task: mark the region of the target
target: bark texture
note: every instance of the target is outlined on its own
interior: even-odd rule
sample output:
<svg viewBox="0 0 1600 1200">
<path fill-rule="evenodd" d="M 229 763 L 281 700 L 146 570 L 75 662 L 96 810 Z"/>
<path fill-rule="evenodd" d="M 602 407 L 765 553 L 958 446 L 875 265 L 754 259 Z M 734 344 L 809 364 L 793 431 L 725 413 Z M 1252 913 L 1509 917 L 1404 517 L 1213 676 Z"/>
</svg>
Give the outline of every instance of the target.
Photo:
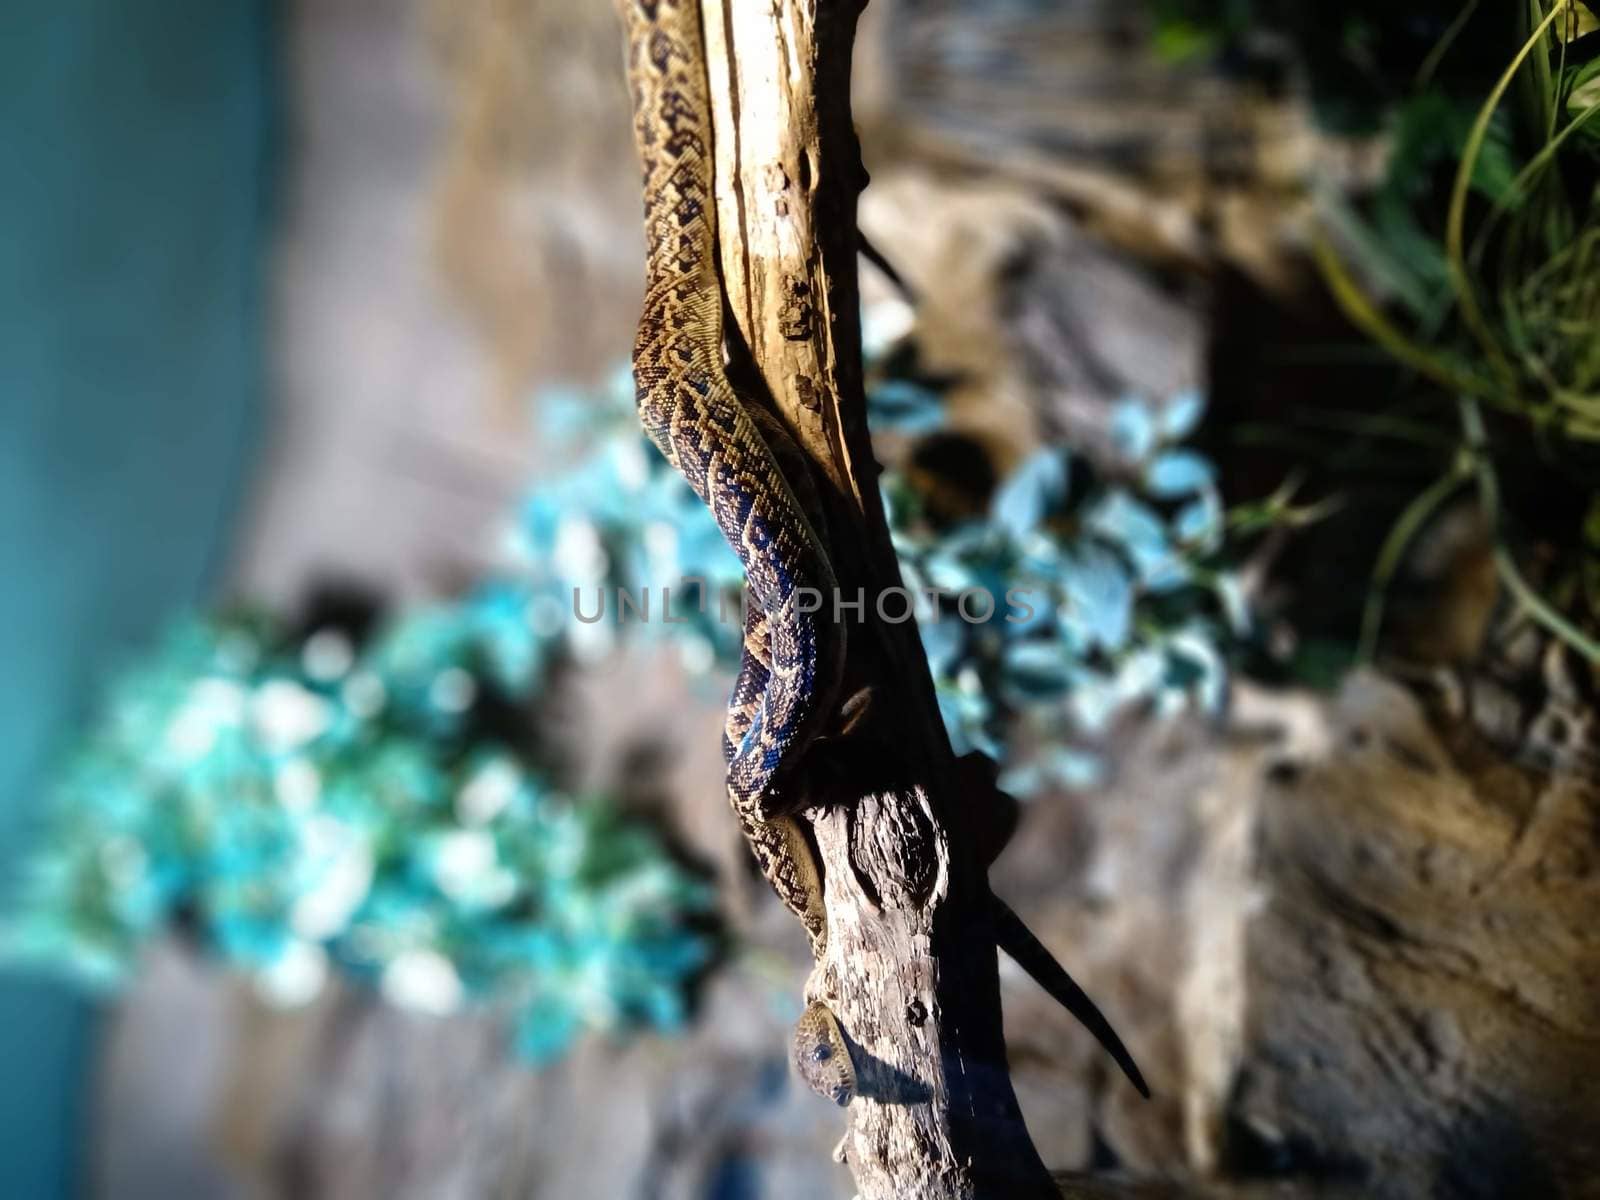
<svg viewBox="0 0 1600 1200">
<path fill-rule="evenodd" d="M 841 789 L 810 814 L 827 880 L 829 947 L 807 990 L 828 1001 L 852 1041 L 861 1085 L 840 1150 L 863 1198 L 1052 1195 L 1053 1186 L 1026 1134 L 1005 1063 L 994 946 L 978 916 L 986 885 L 974 838 L 962 831 L 954 767 L 914 626 L 881 620 L 876 599 L 899 583 L 866 430 L 858 327 L 856 200 L 865 179 L 850 113 L 850 57 L 859 4 L 854 0 L 746 5 L 707 0 L 704 6 L 714 102 L 722 265 L 731 310 L 754 368 L 798 442 L 816 464 L 830 525 L 826 537 L 844 600 L 864 606 L 851 622 L 845 693 L 865 685 L 874 696 L 857 743 L 870 748 L 844 765 Z"/>
</svg>

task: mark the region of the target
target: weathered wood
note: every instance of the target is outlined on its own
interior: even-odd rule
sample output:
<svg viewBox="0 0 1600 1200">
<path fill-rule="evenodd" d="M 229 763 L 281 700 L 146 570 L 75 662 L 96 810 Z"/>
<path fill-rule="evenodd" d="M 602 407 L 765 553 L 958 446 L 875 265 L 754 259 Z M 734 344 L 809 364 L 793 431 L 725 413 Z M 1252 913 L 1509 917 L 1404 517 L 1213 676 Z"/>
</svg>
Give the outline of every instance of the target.
<svg viewBox="0 0 1600 1200">
<path fill-rule="evenodd" d="M 705 1 L 715 118 L 719 231 L 729 305 L 752 363 L 800 445 L 819 467 L 829 524 L 827 539 L 844 601 L 865 600 L 862 618 L 851 623 L 847 687 L 871 686 L 874 698 L 860 739 L 882 748 L 864 773 L 853 761 L 838 795 L 810 815 L 825 872 L 830 945 L 807 990 L 828 1001 L 853 1043 L 861 1086 L 840 1151 L 864 1200 L 915 1195 L 933 1199 L 1057 1194 L 1024 1129 L 1005 1063 L 994 946 L 977 915 L 986 886 L 951 783 L 956 775 L 914 626 L 881 619 L 875 600 L 900 582 L 878 494 L 861 381 L 856 270 L 856 199 L 864 180 L 850 114 L 850 52 L 859 5 L 853 0 L 746 5 Z"/>
</svg>

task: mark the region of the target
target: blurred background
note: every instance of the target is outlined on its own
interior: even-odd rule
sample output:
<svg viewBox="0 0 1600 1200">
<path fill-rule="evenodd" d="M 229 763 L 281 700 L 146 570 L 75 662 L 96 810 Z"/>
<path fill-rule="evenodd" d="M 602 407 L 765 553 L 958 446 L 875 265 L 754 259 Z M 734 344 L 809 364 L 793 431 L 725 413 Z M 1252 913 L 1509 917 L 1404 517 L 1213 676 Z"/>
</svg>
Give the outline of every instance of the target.
<svg viewBox="0 0 1600 1200">
<path fill-rule="evenodd" d="M 829 1157 L 842 1117 L 791 1079 L 785 1049 L 809 959 L 801 931 L 757 877 L 725 804 L 718 739 L 740 631 L 704 613 L 679 626 L 620 618 L 615 592 L 699 577 L 708 593 L 735 593 L 739 566 L 692 495 L 637 433 L 626 361 L 641 290 L 643 242 L 618 26 L 609 5 L 568 0 L 16 0 L 6 15 L 0 341 L 0 880 L 0 1188 L 15 1197 L 848 1197 L 848 1174 Z M 1003 973 L 1013 1074 L 1035 1142 L 1052 1167 L 1166 1182 L 1184 1195 L 1600 1195 L 1600 1054 L 1592 1035 L 1600 782 L 1594 663 L 1600 660 L 1600 270 L 1600 32 L 1589 4 L 1229 0 L 871 0 L 855 46 L 855 112 L 871 177 L 860 227 L 893 269 L 861 263 L 869 416 L 907 585 L 1039 596 L 1027 622 L 920 619 L 951 742 L 993 756 L 1025 815 L 993 881 L 1113 1017 L 1157 1091 L 1143 1105 L 1025 977 Z"/>
</svg>

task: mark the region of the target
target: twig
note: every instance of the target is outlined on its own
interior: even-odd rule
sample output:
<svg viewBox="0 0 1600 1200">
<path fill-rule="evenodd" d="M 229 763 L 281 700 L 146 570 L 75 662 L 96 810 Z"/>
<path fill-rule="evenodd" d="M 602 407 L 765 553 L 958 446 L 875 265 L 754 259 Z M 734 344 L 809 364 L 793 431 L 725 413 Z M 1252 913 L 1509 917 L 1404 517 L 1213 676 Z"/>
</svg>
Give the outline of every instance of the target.
<svg viewBox="0 0 1600 1200">
<path fill-rule="evenodd" d="M 1425 523 L 1458 488 L 1471 472 L 1463 459 L 1416 497 L 1401 514 L 1385 539 L 1374 567 L 1364 606 L 1357 656 L 1359 661 L 1368 662 L 1374 658 L 1381 629 L 1388 588 L 1404 553 Z"/>
<path fill-rule="evenodd" d="M 1553 607 L 1523 578 L 1507 545 L 1500 527 L 1501 515 L 1499 483 L 1487 450 L 1487 439 L 1480 409 L 1472 398 L 1462 398 L 1459 403 L 1460 419 L 1477 481 L 1480 501 L 1493 538 L 1493 560 L 1502 582 L 1536 622 L 1544 626 L 1592 662 L 1600 663 L 1600 643 L 1585 634 Z"/>
</svg>

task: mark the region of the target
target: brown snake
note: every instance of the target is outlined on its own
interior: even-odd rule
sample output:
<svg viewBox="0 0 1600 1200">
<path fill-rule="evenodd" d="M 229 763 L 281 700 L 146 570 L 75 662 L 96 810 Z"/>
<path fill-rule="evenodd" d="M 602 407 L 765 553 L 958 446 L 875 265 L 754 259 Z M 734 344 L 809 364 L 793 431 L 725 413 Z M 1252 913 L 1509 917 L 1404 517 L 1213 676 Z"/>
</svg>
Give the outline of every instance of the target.
<svg viewBox="0 0 1600 1200">
<path fill-rule="evenodd" d="M 809 802 L 799 768 L 819 734 L 848 729 L 856 702 L 839 703 L 846 637 L 842 627 L 822 619 L 824 597 L 835 596 L 835 579 L 819 533 L 823 519 L 807 464 L 774 415 L 733 388 L 724 367 L 723 290 L 717 269 L 711 114 L 699 0 L 617 0 L 626 27 L 636 143 L 642 167 L 647 256 L 645 297 L 633 352 L 637 404 L 643 429 L 711 511 L 746 572 L 746 617 L 741 667 L 728 708 L 723 737 L 729 799 L 766 879 L 805 926 L 819 961 L 827 940 L 822 881 L 807 830 L 794 814 Z M 984 911 L 994 939 L 1101 1041 L 1141 1092 L 1148 1093 L 1135 1065 L 1103 1016 L 1008 907 L 989 894 Z M 796 1025 L 793 1048 L 797 1067 L 810 1087 L 842 1105 L 855 1096 L 857 1081 L 849 1046 L 830 1008 L 814 1001 Z"/>
<path fill-rule="evenodd" d="M 647 255 L 645 300 L 632 354 L 638 410 L 646 433 L 709 508 L 746 571 L 746 621 L 741 667 L 727 712 L 724 741 L 729 799 L 764 875 L 787 906 L 802 920 L 819 958 L 827 939 L 821 881 L 811 846 L 794 812 L 805 803 L 794 773 L 806 749 L 834 714 L 844 651 L 843 629 L 828 623 L 810 602 L 833 594 L 835 581 L 815 525 L 820 519 L 814 502 L 804 507 L 796 491 L 810 498 L 803 457 L 790 444 L 777 419 L 737 393 L 726 376 L 723 359 L 723 293 L 717 270 L 710 108 L 698 0 L 619 0 L 627 31 L 637 147 L 642 165 Z M 837 1023 L 824 1006 L 812 1004 L 798 1026 L 797 1051 L 806 1081 L 843 1105 L 854 1094 L 854 1075 Z"/>
</svg>

